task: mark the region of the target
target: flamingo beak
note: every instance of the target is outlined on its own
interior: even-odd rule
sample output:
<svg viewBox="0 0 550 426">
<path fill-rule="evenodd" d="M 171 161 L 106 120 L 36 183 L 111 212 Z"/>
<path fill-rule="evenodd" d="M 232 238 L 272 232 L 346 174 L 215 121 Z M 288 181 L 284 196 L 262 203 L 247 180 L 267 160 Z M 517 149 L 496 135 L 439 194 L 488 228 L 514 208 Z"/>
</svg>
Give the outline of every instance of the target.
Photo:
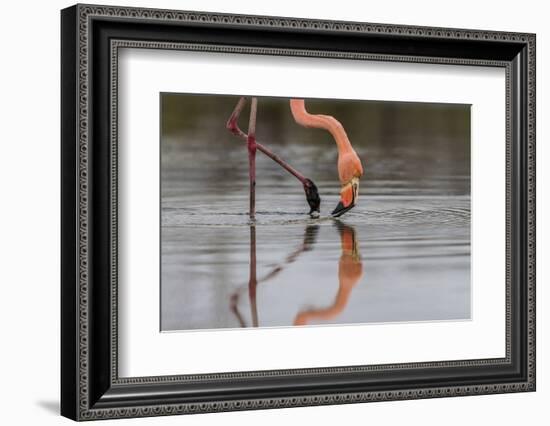
<svg viewBox="0 0 550 426">
<path fill-rule="evenodd" d="M 304 186 L 304 190 L 306 195 L 306 199 L 310 207 L 309 215 L 318 215 L 320 211 L 320 206 L 321 200 L 316 185 L 310 179 L 306 179 Z"/>
<path fill-rule="evenodd" d="M 354 207 L 358 198 L 359 182 L 359 178 L 354 177 L 351 181 L 343 185 L 340 193 L 342 198 L 332 213 L 332 217 L 338 217 L 342 215 Z"/>
</svg>

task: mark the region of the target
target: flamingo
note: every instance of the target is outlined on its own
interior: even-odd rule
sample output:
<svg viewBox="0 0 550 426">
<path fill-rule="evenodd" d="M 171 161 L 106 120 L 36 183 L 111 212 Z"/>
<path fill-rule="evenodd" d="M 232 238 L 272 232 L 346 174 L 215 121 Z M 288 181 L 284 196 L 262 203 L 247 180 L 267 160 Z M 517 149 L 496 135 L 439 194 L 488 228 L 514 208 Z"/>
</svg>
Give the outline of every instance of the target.
<svg viewBox="0 0 550 426">
<path fill-rule="evenodd" d="M 319 114 L 310 114 L 305 107 L 305 101 L 301 99 L 290 99 L 290 108 L 294 119 L 298 124 L 307 128 L 317 128 L 327 130 L 335 140 L 338 152 L 337 168 L 341 185 L 340 200 L 336 207 L 330 215 L 337 218 L 347 212 L 357 204 L 359 185 L 359 180 L 363 174 L 363 170 L 360 158 L 354 150 L 342 124 L 332 116 Z M 249 214 L 252 221 L 255 216 L 255 189 L 256 177 L 255 158 L 257 150 L 268 156 L 296 178 L 302 183 L 310 209 L 310 215 L 320 214 L 320 199 L 317 188 L 311 179 L 307 178 L 263 145 L 257 142 L 256 138 L 257 98 L 252 98 L 250 112 L 248 134 L 244 133 L 237 124 L 239 116 L 246 103 L 246 98 L 241 97 L 226 124 L 226 128 L 235 135 L 245 139 L 247 143 L 249 160 L 250 202 Z"/>
</svg>

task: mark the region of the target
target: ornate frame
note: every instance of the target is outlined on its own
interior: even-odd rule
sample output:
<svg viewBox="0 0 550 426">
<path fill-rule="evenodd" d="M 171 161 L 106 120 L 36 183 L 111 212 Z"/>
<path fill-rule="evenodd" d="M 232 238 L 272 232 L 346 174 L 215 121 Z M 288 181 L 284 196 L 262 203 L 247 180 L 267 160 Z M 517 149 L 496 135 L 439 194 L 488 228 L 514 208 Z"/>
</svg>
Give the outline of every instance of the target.
<svg viewBox="0 0 550 426">
<path fill-rule="evenodd" d="M 250 16 L 89 5 L 78 5 L 62 10 L 62 294 L 61 414 L 75 420 L 146 416 L 390 400 L 526 391 L 535 391 L 535 35 L 515 33 Z M 117 364 L 117 93 L 118 49 L 122 47 L 214 51 L 408 62 L 442 63 L 502 67 L 506 68 L 506 181 L 506 358 L 419 363 L 175 376 L 119 378 Z"/>
</svg>

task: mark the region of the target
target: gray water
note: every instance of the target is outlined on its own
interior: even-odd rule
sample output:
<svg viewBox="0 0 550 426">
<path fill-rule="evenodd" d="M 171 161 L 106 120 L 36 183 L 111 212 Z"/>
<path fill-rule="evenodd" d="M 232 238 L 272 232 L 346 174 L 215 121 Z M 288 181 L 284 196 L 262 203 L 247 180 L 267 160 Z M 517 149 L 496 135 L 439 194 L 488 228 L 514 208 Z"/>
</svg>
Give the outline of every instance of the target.
<svg viewBox="0 0 550 426">
<path fill-rule="evenodd" d="M 228 133 L 223 126 L 238 98 L 232 97 L 173 95 L 162 96 L 161 179 L 161 330 L 179 330 L 411 321 L 463 320 L 470 318 L 470 188 L 469 106 L 461 105 L 325 101 L 311 100 L 306 103 L 310 111 L 333 115 L 342 122 L 365 168 L 357 207 L 337 220 L 328 216 L 339 200 L 335 144 L 325 131 L 301 128 L 293 122 L 286 99 L 263 99 L 259 101 L 257 133 L 259 140 L 316 183 L 322 199 L 320 219 L 310 219 L 301 184 L 259 151 L 257 159 L 256 220 L 252 225 L 248 216 L 248 158 L 245 143 Z M 246 108 L 240 123 L 246 132 L 248 116 Z"/>
</svg>

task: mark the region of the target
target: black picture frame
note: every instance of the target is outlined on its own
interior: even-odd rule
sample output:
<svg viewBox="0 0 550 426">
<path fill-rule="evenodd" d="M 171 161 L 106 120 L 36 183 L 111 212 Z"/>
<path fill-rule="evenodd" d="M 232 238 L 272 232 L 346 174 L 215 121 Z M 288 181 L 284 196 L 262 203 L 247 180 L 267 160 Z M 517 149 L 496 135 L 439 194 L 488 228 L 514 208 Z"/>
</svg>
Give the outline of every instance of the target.
<svg viewBox="0 0 550 426">
<path fill-rule="evenodd" d="M 116 7 L 79 4 L 61 11 L 61 87 L 62 110 L 61 123 L 62 258 L 61 303 L 61 414 L 75 420 L 83 420 L 255 409 L 529 391 L 535 391 L 535 34 L 347 22 Z M 325 368 L 185 376 L 119 378 L 117 371 L 117 251 L 116 84 L 116 51 L 121 46 L 173 49 L 194 46 L 198 49 L 274 55 L 292 55 L 414 62 L 496 66 L 506 68 L 506 192 L 507 200 L 506 223 L 506 358 L 490 359 Z"/>
</svg>

